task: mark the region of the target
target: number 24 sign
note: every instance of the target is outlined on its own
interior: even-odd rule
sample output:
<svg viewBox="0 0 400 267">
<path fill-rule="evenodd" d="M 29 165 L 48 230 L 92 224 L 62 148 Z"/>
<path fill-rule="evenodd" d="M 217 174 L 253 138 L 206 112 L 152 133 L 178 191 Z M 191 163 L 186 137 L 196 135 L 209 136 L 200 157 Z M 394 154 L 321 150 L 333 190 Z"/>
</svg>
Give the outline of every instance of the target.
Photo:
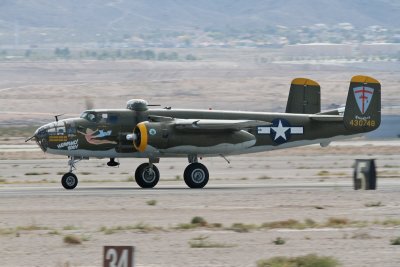
<svg viewBox="0 0 400 267">
<path fill-rule="evenodd" d="M 134 267 L 134 247 L 132 246 L 104 246 L 104 250 L 103 267 Z"/>
</svg>

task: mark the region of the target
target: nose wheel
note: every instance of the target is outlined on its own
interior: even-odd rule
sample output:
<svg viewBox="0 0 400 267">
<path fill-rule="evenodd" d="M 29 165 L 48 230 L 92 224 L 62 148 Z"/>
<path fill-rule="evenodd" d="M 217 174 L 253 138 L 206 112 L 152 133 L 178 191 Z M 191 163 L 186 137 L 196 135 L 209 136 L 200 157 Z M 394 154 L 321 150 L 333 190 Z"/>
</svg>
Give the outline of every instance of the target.
<svg viewBox="0 0 400 267">
<path fill-rule="evenodd" d="M 193 188 L 203 188 L 208 182 L 209 178 L 209 174 L 207 169 L 203 164 L 196 162 L 197 163 L 192 163 L 187 166 L 184 172 L 184 180 L 188 187 Z"/>
<path fill-rule="evenodd" d="M 136 182 L 140 187 L 145 188 L 152 188 L 158 183 L 160 176 L 160 174 L 158 168 L 153 164 L 148 163 L 144 163 L 140 165 L 139 166 L 135 172 L 135 178 Z"/>
<path fill-rule="evenodd" d="M 64 174 L 61 180 L 62 186 L 66 189 L 71 190 L 69 189 L 73 189 L 77 186 L 78 182 L 77 176 L 71 172 L 67 172 L 69 173 Z"/>
</svg>

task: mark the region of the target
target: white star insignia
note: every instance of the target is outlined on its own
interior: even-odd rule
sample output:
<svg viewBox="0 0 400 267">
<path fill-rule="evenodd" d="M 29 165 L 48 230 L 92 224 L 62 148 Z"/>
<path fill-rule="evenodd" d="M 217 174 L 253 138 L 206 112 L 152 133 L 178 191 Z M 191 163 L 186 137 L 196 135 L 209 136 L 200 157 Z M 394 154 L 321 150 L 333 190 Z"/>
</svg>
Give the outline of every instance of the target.
<svg viewBox="0 0 400 267">
<path fill-rule="evenodd" d="M 291 127 L 283 127 L 281 120 L 279 120 L 279 123 L 277 127 L 271 127 L 272 130 L 275 131 L 276 134 L 274 140 L 276 140 L 280 137 L 281 137 L 285 140 L 287 140 L 286 133 L 290 128 Z"/>
</svg>

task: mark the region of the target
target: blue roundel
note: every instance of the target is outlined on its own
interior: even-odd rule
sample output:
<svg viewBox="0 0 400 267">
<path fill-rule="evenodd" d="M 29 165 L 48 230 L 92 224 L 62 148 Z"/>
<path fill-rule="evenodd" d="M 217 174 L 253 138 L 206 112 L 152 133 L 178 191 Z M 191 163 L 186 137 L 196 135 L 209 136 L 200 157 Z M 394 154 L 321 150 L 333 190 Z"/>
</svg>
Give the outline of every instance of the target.
<svg viewBox="0 0 400 267">
<path fill-rule="evenodd" d="M 157 133 L 155 129 L 152 128 L 149 130 L 149 134 L 152 135 L 156 135 L 156 133 Z"/>
<path fill-rule="evenodd" d="M 274 142 L 278 144 L 282 144 L 290 140 L 291 134 L 291 126 L 289 122 L 287 120 L 278 118 L 273 120 L 272 119 L 272 124 L 270 134 L 271 138 Z"/>
</svg>

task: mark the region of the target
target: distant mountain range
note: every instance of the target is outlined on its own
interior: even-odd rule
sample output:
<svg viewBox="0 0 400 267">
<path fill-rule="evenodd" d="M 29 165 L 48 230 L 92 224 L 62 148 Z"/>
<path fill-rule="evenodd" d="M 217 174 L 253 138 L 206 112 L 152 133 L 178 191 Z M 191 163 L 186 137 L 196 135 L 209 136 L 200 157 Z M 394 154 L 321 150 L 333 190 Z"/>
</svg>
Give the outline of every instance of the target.
<svg viewBox="0 0 400 267">
<path fill-rule="evenodd" d="M 50 0 L 27 1 L 19 0 L 0 0 L 0 41 L 14 40 L 16 34 L 35 35 L 48 35 L 49 40 L 61 41 L 57 34 L 66 33 L 70 36 L 81 36 L 83 40 L 85 36 L 100 35 L 130 35 L 134 33 L 161 31 L 187 31 L 211 29 L 222 31 L 227 30 L 236 30 L 241 31 L 262 29 L 268 26 L 281 25 L 291 27 L 308 26 L 319 23 L 330 25 L 346 22 L 350 23 L 356 27 L 364 27 L 374 25 L 379 25 L 389 29 L 400 28 L 400 0 L 287 0 L 283 1 L 271 0 L 128 0 L 62 0 L 58 1 Z"/>
</svg>

